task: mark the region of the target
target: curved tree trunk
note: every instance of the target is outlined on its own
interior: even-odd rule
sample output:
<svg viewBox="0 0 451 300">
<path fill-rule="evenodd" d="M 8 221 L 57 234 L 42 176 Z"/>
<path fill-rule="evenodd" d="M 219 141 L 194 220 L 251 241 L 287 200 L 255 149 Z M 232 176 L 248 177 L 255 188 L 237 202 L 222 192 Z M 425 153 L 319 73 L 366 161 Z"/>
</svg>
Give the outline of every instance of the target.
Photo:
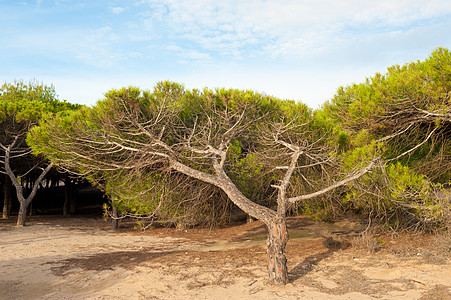
<svg viewBox="0 0 451 300">
<path fill-rule="evenodd" d="M 286 222 L 286 218 L 281 218 L 277 217 L 275 221 L 268 225 L 267 254 L 268 267 L 269 277 L 270 283 L 278 285 L 284 285 L 288 283 L 288 278 L 287 261 L 286 257 L 285 252 L 286 245 L 288 241 L 288 236 Z"/>
</svg>

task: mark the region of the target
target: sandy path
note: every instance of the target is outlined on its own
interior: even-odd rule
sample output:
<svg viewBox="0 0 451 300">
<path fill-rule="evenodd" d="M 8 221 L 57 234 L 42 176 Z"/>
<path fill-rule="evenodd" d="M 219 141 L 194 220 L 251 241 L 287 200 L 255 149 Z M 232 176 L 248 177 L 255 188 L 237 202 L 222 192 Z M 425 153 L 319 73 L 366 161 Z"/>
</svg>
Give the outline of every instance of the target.
<svg viewBox="0 0 451 300">
<path fill-rule="evenodd" d="M 165 236 L 164 232 L 158 232 L 151 235 L 129 232 L 113 232 L 104 225 L 94 226 L 78 226 L 84 222 L 79 220 L 76 225 L 59 225 L 57 219 L 50 222 L 33 224 L 22 228 L 0 225 L 0 299 L 249 299 L 451 299 L 451 266 L 449 262 L 438 265 L 424 263 L 419 257 L 402 257 L 385 253 L 369 255 L 350 249 L 335 249 L 317 237 L 290 240 L 287 250 L 291 282 L 285 287 L 274 287 L 266 285 L 265 256 L 265 242 L 258 239 L 232 242 L 218 242 L 219 234 L 203 239 L 191 239 Z"/>
</svg>

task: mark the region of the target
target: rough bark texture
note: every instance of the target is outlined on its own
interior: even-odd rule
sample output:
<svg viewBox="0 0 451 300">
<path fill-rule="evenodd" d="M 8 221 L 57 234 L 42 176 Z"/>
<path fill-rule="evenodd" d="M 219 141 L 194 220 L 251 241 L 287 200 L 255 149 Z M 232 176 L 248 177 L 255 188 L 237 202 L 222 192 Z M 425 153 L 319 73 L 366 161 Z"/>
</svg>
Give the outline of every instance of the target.
<svg viewBox="0 0 451 300">
<path fill-rule="evenodd" d="M 284 285 L 288 283 L 288 274 L 286 262 L 285 250 L 288 239 L 286 223 L 286 205 L 287 201 L 284 193 L 279 196 L 279 206 L 278 213 L 266 207 L 260 205 L 253 202 L 242 194 L 224 171 L 221 164 L 216 162 L 213 163 L 216 173 L 215 175 L 207 174 L 193 169 L 175 161 L 171 161 L 172 168 L 187 175 L 212 184 L 221 188 L 228 196 L 230 200 L 250 216 L 260 220 L 264 222 L 268 228 L 267 252 L 269 279 L 270 283 L 278 285 Z M 287 178 L 291 176 L 292 171 Z"/>
<path fill-rule="evenodd" d="M 20 202 L 20 206 L 18 214 L 17 224 L 15 225 L 20 226 L 24 226 L 25 224 L 27 208 L 28 204 L 27 206 L 26 203 Z"/>
<path fill-rule="evenodd" d="M 8 219 L 9 218 L 12 204 L 12 194 L 11 187 L 12 189 L 11 183 L 8 176 L 5 176 L 4 193 L 4 201 L 2 218 L 4 219 Z"/>
<path fill-rule="evenodd" d="M 288 272 L 286 263 L 287 261 L 286 257 L 285 252 L 286 245 L 288 241 L 288 236 L 286 222 L 286 218 L 277 218 L 277 220 L 268 226 L 267 253 L 268 267 L 269 277 L 270 283 L 278 285 L 284 285 L 288 283 Z"/>
</svg>

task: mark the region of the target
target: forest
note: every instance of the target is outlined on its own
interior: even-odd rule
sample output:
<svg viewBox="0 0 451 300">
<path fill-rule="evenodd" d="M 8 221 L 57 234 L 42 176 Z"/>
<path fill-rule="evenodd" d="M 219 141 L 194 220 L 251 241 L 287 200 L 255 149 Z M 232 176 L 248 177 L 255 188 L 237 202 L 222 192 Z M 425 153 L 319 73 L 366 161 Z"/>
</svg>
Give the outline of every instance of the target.
<svg viewBox="0 0 451 300">
<path fill-rule="evenodd" d="M 373 75 L 362 82 L 339 88 L 333 98 L 326 102 L 318 109 L 312 109 L 299 101 L 279 99 L 250 90 L 220 89 L 189 90 L 179 83 L 165 81 L 157 83 L 152 91 L 127 86 L 106 92 L 104 98 L 91 107 L 74 104 L 58 98 L 54 87 L 37 82 L 4 83 L 0 90 L 0 167 L 4 218 L 10 218 L 12 201 L 18 201 L 17 226 L 25 225 L 29 208 L 37 192 L 56 181 L 64 182 L 67 188 L 84 181 L 101 190 L 106 197 L 105 214 L 115 219 L 130 218 L 144 225 L 155 222 L 184 229 L 209 226 L 220 227 L 245 218 L 261 220 L 267 228 L 267 258 L 270 283 L 285 285 L 289 282 L 285 249 L 288 241 L 287 216 L 304 215 L 323 222 L 331 222 L 350 213 L 365 221 L 368 226 L 377 225 L 387 231 L 446 232 L 451 228 L 451 54 L 448 49 L 438 48 L 425 60 L 389 67 L 386 73 Z M 70 200 L 63 209 L 66 215 L 70 209 Z"/>
</svg>

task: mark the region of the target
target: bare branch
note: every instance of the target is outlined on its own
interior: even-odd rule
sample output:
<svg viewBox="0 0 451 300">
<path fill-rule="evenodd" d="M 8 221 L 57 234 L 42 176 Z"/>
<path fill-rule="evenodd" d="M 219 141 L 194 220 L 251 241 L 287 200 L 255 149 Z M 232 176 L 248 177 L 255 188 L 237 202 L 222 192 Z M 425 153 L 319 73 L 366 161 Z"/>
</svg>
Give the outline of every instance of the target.
<svg viewBox="0 0 451 300">
<path fill-rule="evenodd" d="M 377 142 L 381 142 L 389 140 L 406 132 L 415 124 L 413 123 L 411 123 L 405 128 L 395 133 L 384 137 L 377 140 Z"/>
<path fill-rule="evenodd" d="M 373 160 L 365 168 L 361 169 L 357 172 L 351 176 L 348 177 L 342 180 L 319 191 L 305 195 L 298 196 L 289 198 L 288 200 L 290 203 L 294 203 L 298 201 L 305 200 L 317 197 L 322 195 L 336 188 L 344 185 L 359 178 L 365 174 L 373 168 L 375 161 L 376 160 Z"/>
<path fill-rule="evenodd" d="M 435 127 L 428 135 L 425 140 L 418 144 L 414 147 L 402 153 L 396 157 L 388 160 L 386 161 L 388 162 L 399 159 L 400 158 L 414 151 L 426 143 L 432 135 L 437 129 L 437 127 Z"/>
</svg>

